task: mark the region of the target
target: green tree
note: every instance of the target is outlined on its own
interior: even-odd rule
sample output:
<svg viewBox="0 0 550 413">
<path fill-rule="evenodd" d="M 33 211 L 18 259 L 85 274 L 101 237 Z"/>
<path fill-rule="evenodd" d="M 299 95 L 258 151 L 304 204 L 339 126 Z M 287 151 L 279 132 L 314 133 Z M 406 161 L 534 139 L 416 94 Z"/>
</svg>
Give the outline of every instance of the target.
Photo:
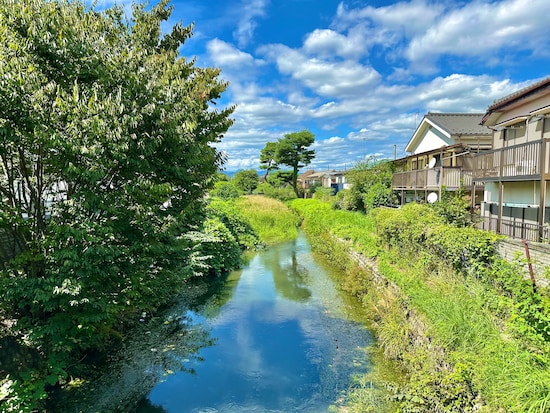
<svg viewBox="0 0 550 413">
<path fill-rule="evenodd" d="M 210 191 L 210 195 L 225 200 L 238 199 L 241 195 L 239 190 L 233 182 L 229 181 L 220 181 L 215 183 L 215 187 Z"/>
<path fill-rule="evenodd" d="M 37 409 L 36 401 L 44 396 L 44 388 L 66 374 L 70 358 L 82 356 L 88 349 L 102 347 L 121 334 L 122 322 L 143 311 L 150 311 L 163 304 L 190 273 L 192 241 L 181 235 L 201 224 L 204 197 L 215 181 L 213 177 L 224 159 L 213 147 L 232 124 L 233 108 L 213 109 L 211 103 L 219 98 L 228 85 L 218 79 L 219 69 L 195 67 L 194 62 L 179 56 L 181 47 L 192 34 L 192 28 L 176 24 L 167 35 L 161 35 L 161 23 L 168 20 L 172 11 L 166 0 L 146 9 L 144 4 L 135 4 L 129 21 L 120 6 L 98 13 L 80 1 L 0 0 L 0 229 L 14 237 L 16 257 L 2 264 L 0 277 L 1 311 L 17 321 L 11 335 L 38 350 L 43 360 L 23 376 L 12 373 L 12 409 L 21 411 Z"/>
<path fill-rule="evenodd" d="M 350 197 L 350 200 L 343 203 L 355 210 L 366 211 L 381 206 L 392 206 L 395 202 L 395 195 L 392 190 L 392 177 L 394 170 L 393 163 L 385 160 L 379 161 L 374 156 L 359 163 L 347 173 L 346 178 L 351 184 L 351 189 L 346 195 Z"/>
<path fill-rule="evenodd" d="M 251 193 L 258 187 L 259 183 L 259 177 L 257 172 L 253 168 L 248 170 L 242 170 L 237 172 L 233 178 L 233 182 L 237 188 L 246 193 Z"/>
<path fill-rule="evenodd" d="M 264 181 L 267 182 L 267 178 L 271 171 L 278 169 L 278 165 L 276 161 L 277 146 L 278 148 L 277 142 L 267 142 L 265 147 L 261 150 L 260 157 L 260 169 L 265 169 L 266 171 L 264 177 Z"/>
<path fill-rule="evenodd" d="M 473 225 L 475 223 L 471 212 L 469 196 L 466 195 L 463 187 L 461 187 L 455 192 L 449 191 L 444 187 L 441 194 L 441 199 L 430 205 L 448 224 L 459 227 L 465 227 Z"/>
<path fill-rule="evenodd" d="M 262 165 L 287 165 L 292 168 L 291 183 L 293 189 L 297 196 L 299 196 L 299 191 L 297 185 L 297 178 L 299 169 L 309 164 L 315 158 L 315 151 L 308 148 L 314 143 L 314 135 L 306 130 L 302 130 L 304 131 L 287 134 L 276 142 L 268 142 L 262 151 L 261 160 L 264 159 Z M 272 166 L 271 169 L 275 168 Z"/>
</svg>

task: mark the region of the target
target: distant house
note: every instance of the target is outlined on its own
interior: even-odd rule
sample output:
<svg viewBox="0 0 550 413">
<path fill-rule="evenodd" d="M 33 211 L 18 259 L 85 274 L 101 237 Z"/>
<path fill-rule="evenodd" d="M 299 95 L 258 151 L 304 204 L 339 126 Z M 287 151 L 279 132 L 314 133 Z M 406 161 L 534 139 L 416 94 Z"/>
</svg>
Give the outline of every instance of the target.
<svg viewBox="0 0 550 413">
<path fill-rule="evenodd" d="M 489 106 L 481 121 L 483 125 L 492 129 L 492 150 L 474 157 L 475 165 L 474 183 L 484 183 L 485 189 L 484 199 L 481 207 L 482 227 L 513 237 L 536 241 L 549 238 L 548 225 L 550 221 L 550 203 L 548 199 L 550 172 L 550 76 L 530 86 L 496 101 Z"/>
<path fill-rule="evenodd" d="M 396 170 L 392 178 L 392 189 L 398 193 L 402 204 L 414 201 L 428 201 L 432 202 L 440 198 L 442 189 L 454 191 L 461 187 L 472 194 L 472 203 L 479 203 L 483 198 L 483 188 L 481 184 L 474 185 L 472 178 L 473 168 L 473 154 L 491 148 L 491 131 L 480 124 L 483 114 L 479 113 L 434 113 L 430 112 L 425 115 L 410 139 L 405 149 L 411 155 L 395 160 Z"/>
<path fill-rule="evenodd" d="M 298 181 L 303 189 L 307 190 L 317 186 L 321 186 L 325 188 L 333 188 L 335 193 L 343 189 L 348 189 L 349 185 L 346 180 L 346 171 L 341 171 L 329 170 L 317 172 L 313 170 L 309 170 L 299 176 Z"/>
</svg>

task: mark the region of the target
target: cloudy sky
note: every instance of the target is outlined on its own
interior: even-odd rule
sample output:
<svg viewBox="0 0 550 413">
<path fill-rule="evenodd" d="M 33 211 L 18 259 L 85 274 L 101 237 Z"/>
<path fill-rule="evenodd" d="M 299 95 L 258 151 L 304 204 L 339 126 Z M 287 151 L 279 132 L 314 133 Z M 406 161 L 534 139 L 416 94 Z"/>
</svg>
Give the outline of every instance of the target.
<svg viewBox="0 0 550 413">
<path fill-rule="evenodd" d="M 372 0 L 171 0 L 174 10 L 170 23 L 194 24 L 194 36 L 182 47 L 182 55 L 196 58 L 198 66 L 213 66 L 222 68 L 221 78 L 230 82 L 229 88 L 218 105 L 236 105 L 235 122 L 218 147 L 228 155 L 227 173 L 243 169 L 258 169 L 260 151 L 268 141 L 274 141 L 288 133 L 308 129 L 315 135 L 316 158 L 308 168 L 319 170 L 351 168 L 359 161 L 373 155 L 380 159 L 405 156 L 404 147 L 426 112 L 484 112 L 493 101 L 550 75 L 550 28 L 548 24 L 548 0 L 414 0 L 406 1 Z M 114 2 L 99 0 L 98 7 L 106 7 Z"/>
</svg>

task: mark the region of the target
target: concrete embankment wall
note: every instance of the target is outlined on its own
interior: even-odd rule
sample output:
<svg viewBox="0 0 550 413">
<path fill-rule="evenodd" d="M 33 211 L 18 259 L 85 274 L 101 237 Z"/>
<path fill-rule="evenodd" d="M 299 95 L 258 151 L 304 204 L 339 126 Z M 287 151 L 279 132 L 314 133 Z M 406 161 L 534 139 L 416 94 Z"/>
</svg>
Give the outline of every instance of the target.
<svg viewBox="0 0 550 413">
<path fill-rule="evenodd" d="M 537 243 L 531 243 L 527 243 L 533 271 L 537 285 L 543 287 L 547 287 L 550 283 L 550 245 Z M 529 270 L 527 262 L 527 256 L 525 246 L 522 240 L 506 239 L 499 243 L 498 250 L 501 257 L 511 262 L 519 262 L 524 266 L 525 272 L 525 276 L 529 278 Z"/>
</svg>

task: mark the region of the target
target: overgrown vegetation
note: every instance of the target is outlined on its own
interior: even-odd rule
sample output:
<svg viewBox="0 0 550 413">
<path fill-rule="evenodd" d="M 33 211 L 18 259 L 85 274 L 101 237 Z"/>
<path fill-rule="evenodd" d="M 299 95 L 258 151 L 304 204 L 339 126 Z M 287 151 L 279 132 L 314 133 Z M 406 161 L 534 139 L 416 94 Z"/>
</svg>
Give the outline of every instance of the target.
<svg viewBox="0 0 550 413">
<path fill-rule="evenodd" d="M 298 216 L 294 213 L 284 204 L 280 201 L 261 196 L 251 196 L 243 197 L 236 201 L 236 205 L 242 215 L 244 215 L 259 238 L 265 244 L 270 245 L 291 240 L 297 237 L 300 220 Z"/>
<path fill-rule="evenodd" d="M 271 180 L 270 183 L 263 183 L 259 185 L 255 192 L 257 194 L 265 195 L 267 197 L 275 199 L 283 202 L 291 200 L 296 198 L 296 194 L 290 184 L 273 184 Z"/>
<path fill-rule="evenodd" d="M 199 68 L 181 56 L 180 48 L 192 34 L 192 27 L 160 28 L 171 16 L 169 0 L 162 0 L 156 5 L 135 4 L 130 19 L 119 6 L 99 13 L 80 1 L 0 0 L 0 173 L 0 230 L 14 241 L 13 259 L 1 262 L 0 287 L 1 344 L 10 343 L 20 358 L 1 360 L 3 411 L 36 411 L 43 408 L 48 391 L 86 373 L 80 360 L 118 343 L 143 312 L 150 313 L 168 302 L 190 276 L 231 269 L 236 263 L 238 241 L 220 244 L 231 235 L 217 217 L 205 217 L 204 200 L 224 159 L 214 147 L 231 125 L 233 108 L 213 108 L 227 87 L 216 68 Z M 227 251 L 222 261 L 211 258 Z"/>
<path fill-rule="evenodd" d="M 392 175 L 394 171 L 394 164 L 387 160 L 379 160 L 372 157 L 355 165 L 346 175 L 346 179 L 352 185 L 349 190 L 340 191 L 333 200 L 333 204 L 335 208 L 339 209 L 365 212 L 381 206 L 392 206 L 396 204 L 396 196 L 392 189 Z"/>
<path fill-rule="evenodd" d="M 405 374 L 406 380 L 402 383 L 386 382 L 386 397 L 381 396 L 380 387 L 373 387 L 368 376 L 358 381 L 350 399 L 351 411 L 382 411 L 381 402 L 385 403 L 384 411 L 417 412 L 542 412 L 550 408 L 550 339 L 548 332 L 550 325 L 550 301 L 546 290 L 534 291 L 530 283 L 522 276 L 522 269 L 499 258 L 494 249 L 499 237 L 493 234 L 447 224 L 444 215 L 429 205 L 410 204 L 400 209 L 377 209 L 367 215 L 330 209 L 330 204 L 312 200 L 295 200 L 290 205 L 304 217 L 303 226 L 319 250 L 330 255 L 332 260 L 346 270 L 341 286 L 359 298 L 364 305 L 380 344 L 387 357 L 398 362 Z M 367 272 L 350 259 L 350 247 L 377 264 L 378 271 Z"/>
</svg>

